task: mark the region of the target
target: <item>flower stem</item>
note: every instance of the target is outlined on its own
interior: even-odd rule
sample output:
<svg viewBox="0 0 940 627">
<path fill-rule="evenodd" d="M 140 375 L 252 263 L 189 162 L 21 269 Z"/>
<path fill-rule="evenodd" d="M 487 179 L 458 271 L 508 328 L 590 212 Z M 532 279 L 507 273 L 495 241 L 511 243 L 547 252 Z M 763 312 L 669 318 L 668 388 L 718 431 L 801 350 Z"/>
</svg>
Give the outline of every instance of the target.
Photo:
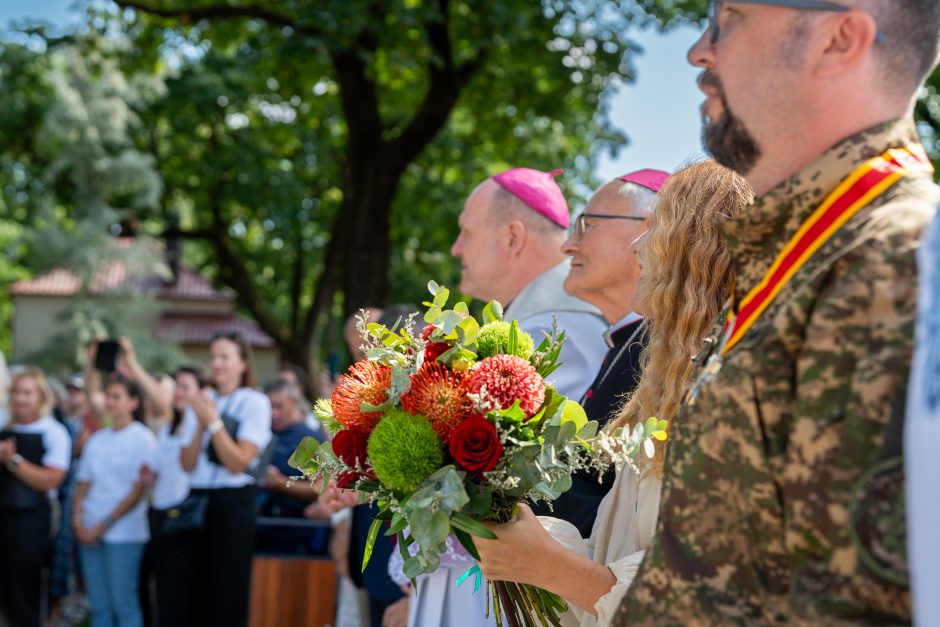
<svg viewBox="0 0 940 627">
<path fill-rule="evenodd" d="M 499 603 L 502 607 L 508 627 L 520 627 L 515 610 L 515 605 L 512 600 L 507 589 L 505 582 L 499 581 L 495 581 L 494 586 L 498 595 Z"/>
</svg>

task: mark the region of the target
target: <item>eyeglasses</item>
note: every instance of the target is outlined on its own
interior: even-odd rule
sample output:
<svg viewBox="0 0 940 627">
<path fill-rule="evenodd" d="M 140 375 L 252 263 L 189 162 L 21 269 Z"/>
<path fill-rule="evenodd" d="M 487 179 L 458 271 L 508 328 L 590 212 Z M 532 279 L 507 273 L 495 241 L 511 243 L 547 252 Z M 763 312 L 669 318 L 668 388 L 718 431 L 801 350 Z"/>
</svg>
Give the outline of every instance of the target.
<svg viewBox="0 0 940 627">
<path fill-rule="evenodd" d="M 849 12 L 851 8 L 832 2 L 817 0 L 710 0 L 708 10 L 710 41 L 713 44 L 717 42 L 720 32 L 718 22 L 718 16 L 722 2 L 727 1 L 739 4 L 754 4 L 778 6 L 801 10 L 844 12 Z M 883 33 L 879 30 L 876 35 L 875 41 L 882 44 L 885 40 Z"/>
<path fill-rule="evenodd" d="M 586 213 L 582 213 L 576 218 L 572 234 L 576 239 L 580 239 L 587 229 L 587 219 L 621 219 L 635 221 L 646 221 L 649 217 L 625 216 L 608 214 Z"/>
</svg>

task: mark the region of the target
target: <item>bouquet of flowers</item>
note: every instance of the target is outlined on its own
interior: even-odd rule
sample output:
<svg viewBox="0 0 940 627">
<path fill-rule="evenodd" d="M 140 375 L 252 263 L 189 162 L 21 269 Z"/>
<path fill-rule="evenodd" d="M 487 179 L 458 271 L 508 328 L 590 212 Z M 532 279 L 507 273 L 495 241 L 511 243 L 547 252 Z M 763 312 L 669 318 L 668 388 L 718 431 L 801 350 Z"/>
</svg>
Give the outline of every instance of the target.
<svg viewBox="0 0 940 627">
<path fill-rule="evenodd" d="M 338 487 L 358 490 L 362 499 L 376 502 L 380 512 L 369 531 L 363 564 L 364 570 L 384 521 L 389 522 L 385 535 L 397 535 L 406 577 L 413 578 L 437 570 L 448 537 L 452 533 L 469 554 L 479 560 L 472 537 L 495 538 L 483 521 L 509 522 L 521 500 L 553 500 L 572 486 L 571 474 L 582 469 L 602 470 L 612 461 L 632 462 L 643 450 L 652 457 L 652 438 L 664 440 L 666 423 L 653 418 L 626 434 L 599 431 L 597 422 L 589 422 L 579 404 L 557 393 L 544 379 L 559 367 L 558 357 L 565 335 L 554 330 L 538 344 L 514 322 L 502 321 L 502 308 L 495 300 L 484 307 L 482 324 L 470 315 L 465 302 L 445 310 L 450 292 L 432 281 L 423 332 L 416 332 L 413 316 L 389 328 L 360 319 L 359 327 L 368 358 L 352 365 L 339 382 L 330 400 L 317 402 L 315 412 L 334 439 L 321 445 L 307 437 L 291 457 L 291 465 L 307 475 L 328 475 Z M 556 625 L 566 606 L 560 597 L 531 586 L 487 581 L 487 608 L 492 607 L 497 623 Z"/>
</svg>

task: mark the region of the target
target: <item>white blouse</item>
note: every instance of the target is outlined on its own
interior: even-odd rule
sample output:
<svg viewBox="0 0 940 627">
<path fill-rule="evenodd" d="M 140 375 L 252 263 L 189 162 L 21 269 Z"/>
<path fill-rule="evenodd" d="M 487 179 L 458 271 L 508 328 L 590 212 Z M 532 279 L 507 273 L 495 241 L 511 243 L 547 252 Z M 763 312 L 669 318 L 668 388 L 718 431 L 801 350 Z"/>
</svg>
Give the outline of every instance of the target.
<svg viewBox="0 0 940 627">
<path fill-rule="evenodd" d="M 184 422 L 175 433 L 171 431 L 171 424 L 166 424 L 161 427 L 157 435 L 159 468 L 152 494 L 152 506 L 156 509 L 162 510 L 176 506 L 185 499 L 189 492 L 190 484 L 190 478 L 181 465 L 181 451 L 185 444 L 192 441 L 193 435 L 192 429 L 194 425 Z"/>
<path fill-rule="evenodd" d="M 218 397 L 216 392 L 212 392 L 220 418 L 224 415 L 238 422 L 235 440 L 253 443 L 258 449 L 260 455 L 272 437 L 271 426 L 271 406 L 266 394 L 247 388 L 238 388 L 228 397 Z M 208 458 L 208 450 L 212 436 L 206 430 L 203 434 L 203 439 L 196 466 L 190 477 L 190 486 L 195 489 L 236 488 L 243 487 L 254 483 L 252 476 L 246 473 L 231 473 L 224 466 L 211 463 Z M 192 408 L 185 409 L 183 429 L 185 433 L 195 433 L 199 421 Z"/>
<path fill-rule="evenodd" d="M 655 533 L 661 494 L 661 480 L 650 474 L 644 478 L 629 468 L 618 468 L 613 487 L 600 504 L 590 539 L 582 539 L 576 528 L 568 522 L 548 517 L 538 518 L 553 537 L 571 551 L 591 559 L 596 563 L 607 566 L 617 580 L 612 589 L 595 603 L 596 617 L 569 603 L 569 610 L 562 617 L 563 627 L 592 627 L 609 625 L 618 609 L 636 574 Z"/>
</svg>

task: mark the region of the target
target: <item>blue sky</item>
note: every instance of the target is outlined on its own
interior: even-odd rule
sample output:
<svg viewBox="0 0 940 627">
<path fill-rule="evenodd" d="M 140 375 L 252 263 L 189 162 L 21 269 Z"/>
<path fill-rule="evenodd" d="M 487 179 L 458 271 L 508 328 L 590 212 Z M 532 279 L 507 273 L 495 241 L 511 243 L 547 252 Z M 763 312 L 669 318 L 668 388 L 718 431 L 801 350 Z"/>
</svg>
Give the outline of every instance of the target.
<svg viewBox="0 0 940 627">
<path fill-rule="evenodd" d="M 621 86 L 610 100 L 610 114 L 614 123 L 628 134 L 630 142 L 615 159 L 606 153 L 595 155 L 594 170 L 600 180 L 609 180 L 630 171 L 650 167 L 672 171 L 688 160 L 702 155 L 699 136 L 700 126 L 698 107 L 703 97 L 695 86 L 696 71 L 686 63 L 685 54 L 699 34 L 697 28 L 681 27 L 664 34 L 651 30 L 634 32 L 631 36 L 643 49 L 643 54 L 632 58 L 637 78 L 632 84 Z M 41 18 L 60 27 L 81 21 L 79 15 L 72 10 L 75 0 L 0 0 L 0 26 L 28 18 Z"/>
</svg>

